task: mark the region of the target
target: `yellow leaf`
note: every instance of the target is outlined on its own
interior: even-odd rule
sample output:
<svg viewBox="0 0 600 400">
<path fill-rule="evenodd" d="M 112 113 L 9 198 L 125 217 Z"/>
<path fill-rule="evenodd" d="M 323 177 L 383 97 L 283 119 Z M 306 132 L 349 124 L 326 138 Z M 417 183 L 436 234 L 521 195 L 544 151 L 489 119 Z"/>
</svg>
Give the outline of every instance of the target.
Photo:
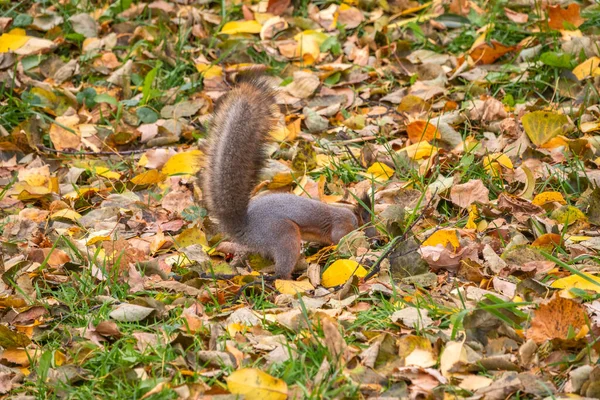
<svg viewBox="0 0 600 400">
<path fill-rule="evenodd" d="M 199 72 L 203 74 L 204 78 L 208 79 L 216 77 L 219 77 L 223 75 L 223 68 L 217 65 L 212 65 L 204 63 L 197 63 L 195 65 L 198 71 Z"/>
<path fill-rule="evenodd" d="M 477 222 L 476 222 L 480 217 L 479 218 L 479 213 L 475 204 L 472 204 L 469 208 L 469 215 L 468 220 L 465 226 L 466 229 L 477 229 Z"/>
<path fill-rule="evenodd" d="M 117 172 L 112 170 L 106 167 L 94 167 L 93 169 L 96 174 L 105 178 L 110 179 L 118 179 L 122 176 Z"/>
<path fill-rule="evenodd" d="M 313 64 L 318 58 L 320 54 L 320 47 L 329 36 L 324 33 L 312 30 L 307 30 L 294 36 L 294 39 L 298 42 L 295 54 L 296 57 L 301 57 L 306 64 Z"/>
<path fill-rule="evenodd" d="M 322 276 L 322 285 L 325 287 L 334 287 L 343 284 L 353 275 L 360 277 L 364 277 L 367 273 L 366 269 L 356 262 L 356 261 L 348 259 L 342 259 L 336 261 L 329 266 Z"/>
<path fill-rule="evenodd" d="M 229 34 L 248 33 L 253 34 L 260 33 L 262 26 L 258 21 L 254 20 L 244 20 L 240 21 L 232 21 L 225 24 L 222 28 L 220 34 Z"/>
<path fill-rule="evenodd" d="M 567 203 L 563 196 L 560 192 L 549 191 L 547 192 L 543 192 L 535 196 L 531 203 L 538 206 L 542 206 L 546 204 L 556 202 L 566 206 Z"/>
<path fill-rule="evenodd" d="M 187 152 L 175 154 L 164 165 L 161 172 L 166 175 L 194 175 L 200 170 L 203 157 L 203 153 L 199 150 L 192 150 Z"/>
<path fill-rule="evenodd" d="M 12 30 L 8 33 L 5 33 L 0 36 L 0 53 L 5 53 L 10 51 L 14 51 L 20 48 L 26 44 L 29 39 L 29 37 L 25 35 L 25 30 L 17 28 Z"/>
<path fill-rule="evenodd" d="M 307 280 L 298 281 L 286 280 L 279 280 L 279 279 L 275 281 L 275 287 L 279 292 L 284 294 L 295 295 L 298 293 L 305 293 L 311 291 L 315 289 L 313 285 Z"/>
<path fill-rule="evenodd" d="M 457 230 L 453 229 L 445 229 L 443 230 L 439 230 L 435 232 L 428 238 L 422 243 L 422 246 L 431 246 L 435 247 L 436 245 L 441 244 L 444 248 L 449 244 L 456 250 L 459 246 L 459 238 Z"/>
<path fill-rule="evenodd" d="M 543 148 L 552 149 L 560 147 L 565 147 L 565 148 L 569 146 L 568 139 L 561 135 L 559 135 L 549 140 L 545 143 L 540 146 Z"/>
<path fill-rule="evenodd" d="M 150 170 L 139 174 L 131 179 L 131 182 L 136 185 L 147 185 L 156 184 L 162 182 L 166 179 L 166 175 L 156 170 Z"/>
<path fill-rule="evenodd" d="M 585 133 L 600 130 L 600 121 L 594 121 L 592 122 L 582 122 L 580 125 L 580 130 Z"/>
<path fill-rule="evenodd" d="M 502 153 L 494 153 L 488 155 L 483 158 L 483 166 L 486 171 L 490 174 L 501 175 L 501 166 L 509 169 L 513 169 L 513 165 L 509 157 Z"/>
<path fill-rule="evenodd" d="M 77 221 L 81 218 L 80 214 L 73 210 L 67 209 L 62 209 L 52 214 L 50 217 L 51 220 L 57 219 L 59 218 L 64 219 L 68 219 L 73 221 Z"/>
<path fill-rule="evenodd" d="M 399 151 L 406 151 L 407 155 L 411 158 L 417 160 L 430 157 L 437 154 L 437 148 L 425 141 L 423 141 L 411 145 L 404 148 Z"/>
<path fill-rule="evenodd" d="M 208 243 L 206 236 L 204 232 L 197 228 L 190 228 L 184 230 L 177 236 L 175 241 L 177 245 L 181 248 L 196 244 L 200 245 L 206 250 L 209 248 Z"/>
<path fill-rule="evenodd" d="M 600 76 L 600 57 L 591 57 L 585 61 L 574 68 L 572 72 L 580 81 L 588 77 L 593 76 Z"/>
<path fill-rule="evenodd" d="M 367 176 L 377 182 L 384 182 L 389 180 L 394 174 L 394 170 L 387 165 L 380 162 L 376 162 L 368 168 L 366 172 Z"/>
<path fill-rule="evenodd" d="M 522 193 L 521 192 L 520 197 L 522 197 L 526 199 L 531 200 L 533 193 L 535 189 L 535 178 L 532 172 L 527 166 L 523 165 L 521 167 L 525 175 L 526 179 L 525 186 Z"/>
<path fill-rule="evenodd" d="M 231 337 L 233 337 L 238 333 L 245 333 L 248 329 L 249 327 L 239 322 L 232 322 L 234 323 L 227 324 L 226 329 L 228 333 Z"/>
<path fill-rule="evenodd" d="M 282 142 L 286 141 L 290 142 L 294 140 L 301 131 L 300 125 L 302 120 L 298 118 L 286 126 L 282 125 L 277 125 L 272 131 L 271 129 L 270 135 L 275 141 Z"/>
<path fill-rule="evenodd" d="M 86 241 L 86 245 L 89 246 L 93 245 L 99 242 L 107 241 L 111 240 L 111 233 L 113 233 L 109 230 L 101 230 L 103 231 L 94 232 L 89 235 Z"/>
<path fill-rule="evenodd" d="M 589 281 L 578 275 L 573 275 L 563 278 L 556 280 L 550 285 L 555 288 L 564 289 L 568 289 L 577 288 L 577 289 L 593 291 L 600 294 L 600 279 L 597 277 L 588 273 L 582 272 L 585 276 L 598 283 L 593 283 Z"/>
<path fill-rule="evenodd" d="M 577 221 L 581 221 L 583 222 L 587 221 L 587 218 L 583 212 L 577 208 L 573 206 L 563 206 L 552 213 L 551 217 L 561 224 L 566 224 L 570 225 Z"/>
<path fill-rule="evenodd" d="M 589 236 L 577 235 L 571 235 L 573 236 L 568 236 L 567 239 L 571 241 L 576 243 L 578 242 L 590 240 L 593 237 Z"/>
<path fill-rule="evenodd" d="M 287 399 L 288 391 L 287 384 L 282 380 L 274 377 L 258 369 L 252 368 L 245 368 L 234 372 L 226 379 L 228 389 L 231 394 L 235 394 L 244 395 L 245 400 L 283 400 Z"/>
<path fill-rule="evenodd" d="M 95 193 L 99 192 L 99 188 L 89 187 L 79 187 L 78 190 L 66 193 L 63 197 L 67 200 L 76 200 L 84 196 L 88 193 Z"/>
<path fill-rule="evenodd" d="M 540 146 L 559 134 L 565 132 L 569 125 L 569 119 L 564 115 L 550 112 L 540 111 L 536 111 L 524 115 L 521 120 L 525 131 L 529 138 L 535 145 Z"/>
</svg>

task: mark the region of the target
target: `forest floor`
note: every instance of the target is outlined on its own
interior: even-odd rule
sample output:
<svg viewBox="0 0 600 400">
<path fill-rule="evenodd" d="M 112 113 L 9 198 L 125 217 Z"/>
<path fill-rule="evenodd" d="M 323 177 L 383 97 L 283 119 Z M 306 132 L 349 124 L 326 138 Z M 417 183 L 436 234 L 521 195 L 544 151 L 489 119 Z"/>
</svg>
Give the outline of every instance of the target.
<svg viewBox="0 0 600 400">
<path fill-rule="evenodd" d="M 12 399 L 233 399 L 242 394 L 248 399 L 562 398 L 599 397 L 600 267 L 600 4 L 589 1 L 376 0 L 162 1 L 151 2 L 75 0 L 3 1 L 0 9 L 0 395 Z M 300 269 L 292 281 L 261 279 L 273 272 L 269 261 L 256 256 L 238 260 L 216 248 L 223 239 L 204 207 L 198 176 L 205 160 L 203 148 L 210 116 L 219 97 L 229 90 L 240 71 L 261 68 L 277 88 L 282 117 L 274 132 L 261 187 L 368 209 L 369 222 L 332 247 L 304 246 Z M 363 193 L 369 193 L 370 202 L 358 201 Z"/>
</svg>

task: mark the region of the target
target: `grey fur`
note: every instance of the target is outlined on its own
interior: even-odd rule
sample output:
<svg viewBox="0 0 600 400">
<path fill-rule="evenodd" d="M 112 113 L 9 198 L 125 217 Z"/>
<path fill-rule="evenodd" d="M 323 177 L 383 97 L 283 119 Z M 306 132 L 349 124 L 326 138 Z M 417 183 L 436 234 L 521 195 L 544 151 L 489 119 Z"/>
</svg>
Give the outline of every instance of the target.
<svg viewBox="0 0 600 400">
<path fill-rule="evenodd" d="M 211 216 L 218 218 L 221 229 L 237 243 L 271 258 L 275 261 L 276 276 L 288 279 L 300 255 L 301 240 L 314 241 L 326 244 L 337 243 L 341 238 L 357 227 L 357 220 L 353 212 L 344 208 L 328 205 L 318 201 L 287 194 L 271 194 L 250 198 L 265 160 L 264 147 L 275 118 L 275 94 L 264 79 L 254 78 L 233 89 L 225 98 L 216 112 L 212 123 L 210 143 L 204 181 L 204 193 Z"/>
</svg>

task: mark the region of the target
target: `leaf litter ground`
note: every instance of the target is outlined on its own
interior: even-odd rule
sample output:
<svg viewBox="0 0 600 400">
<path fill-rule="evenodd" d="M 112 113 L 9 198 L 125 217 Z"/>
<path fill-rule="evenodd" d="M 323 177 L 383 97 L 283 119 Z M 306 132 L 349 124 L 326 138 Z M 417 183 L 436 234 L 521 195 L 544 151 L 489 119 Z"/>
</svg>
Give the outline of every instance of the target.
<svg viewBox="0 0 600 400">
<path fill-rule="evenodd" d="M 600 110 L 598 106 L 600 83 L 600 7 L 593 3 L 511 0 L 493 3 L 466 0 L 317 2 L 280 0 L 258 2 L 97 2 L 53 1 L 0 2 L 0 253 L 1 257 L 0 392 L 8 398 L 139 398 L 143 399 L 260 398 L 523 398 L 600 397 L 598 374 L 600 207 Z M 196 175 L 203 166 L 203 145 L 211 111 L 239 72 L 257 66 L 273 78 L 282 112 L 259 190 L 282 190 L 328 202 L 358 205 L 361 194 L 370 193 L 370 222 L 332 248 L 307 247 L 295 281 L 262 281 L 255 271 L 270 273 L 269 262 L 256 256 L 234 257 L 204 208 Z"/>
</svg>

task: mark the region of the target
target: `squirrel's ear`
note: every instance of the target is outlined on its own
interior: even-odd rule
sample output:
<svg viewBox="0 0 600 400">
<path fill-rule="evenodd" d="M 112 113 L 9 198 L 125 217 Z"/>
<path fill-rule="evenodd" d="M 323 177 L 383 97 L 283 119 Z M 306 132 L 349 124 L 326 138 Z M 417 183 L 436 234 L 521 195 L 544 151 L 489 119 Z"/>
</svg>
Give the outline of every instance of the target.
<svg viewBox="0 0 600 400">
<path fill-rule="evenodd" d="M 358 198 L 358 203 L 356 207 L 355 212 L 361 226 L 367 223 L 371 222 L 372 203 L 370 194 L 371 190 L 369 190 L 364 193 Z"/>
</svg>

